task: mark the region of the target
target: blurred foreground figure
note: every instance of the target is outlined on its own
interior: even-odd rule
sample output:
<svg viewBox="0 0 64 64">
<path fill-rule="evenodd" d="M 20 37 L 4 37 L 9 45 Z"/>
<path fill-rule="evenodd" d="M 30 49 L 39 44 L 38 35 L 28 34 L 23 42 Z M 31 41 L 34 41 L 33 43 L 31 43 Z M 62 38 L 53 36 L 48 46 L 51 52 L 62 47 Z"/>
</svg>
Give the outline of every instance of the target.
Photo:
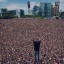
<svg viewBox="0 0 64 64">
<path fill-rule="evenodd" d="M 41 41 L 39 40 L 33 40 L 34 46 L 35 56 L 35 60 L 37 60 L 37 57 L 39 61 L 39 55 L 40 45 Z"/>
</svg>

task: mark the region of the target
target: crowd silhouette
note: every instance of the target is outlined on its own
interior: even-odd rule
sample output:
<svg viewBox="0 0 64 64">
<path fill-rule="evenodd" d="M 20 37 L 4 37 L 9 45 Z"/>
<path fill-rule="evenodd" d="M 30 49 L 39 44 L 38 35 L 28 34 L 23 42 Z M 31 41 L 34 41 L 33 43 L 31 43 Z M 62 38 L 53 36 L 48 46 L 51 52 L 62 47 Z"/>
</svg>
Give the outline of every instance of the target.
<svg viewBox="0 0 64 64">
<path fill-rule="evenodd" d="M 22 18 L 20 19 L 1 19 L 0 22 L 0 64 L 64 64 L 64 21 L 60 19 L 61 20 L 51 19 L 46 19 L 34 18 L 36 19 L 30 18 Z M 41 39 L 39 40 L 34 40 L 36 39 Z M 35 43 L 39 43 L 40 44 L 35 44 Z"/>
</svg>

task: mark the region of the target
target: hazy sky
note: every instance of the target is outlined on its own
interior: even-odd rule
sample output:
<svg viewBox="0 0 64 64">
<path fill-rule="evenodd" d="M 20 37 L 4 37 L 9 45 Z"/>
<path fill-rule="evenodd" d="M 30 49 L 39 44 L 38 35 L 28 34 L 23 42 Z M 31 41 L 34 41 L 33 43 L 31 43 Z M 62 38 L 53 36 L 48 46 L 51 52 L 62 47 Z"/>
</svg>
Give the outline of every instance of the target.
<svg viewBox="0 0 64 64">
<path fill-rule="evenodd" d="M 8 10 L 17 9 L 23 9 L 27 15 L 28 11 L 26 10 L 28 10 L 27 5 L 27 1 L 30 1 L 31 3 L 31 11 L 33 7 L 36 3 L 39 7 L 40 2 L 50 2 L 54 3 L 56 1 L 60 1 L 61 2 L 60 6 L 60 10 L 63 10 L 64 11 L 63 7 L 64 5 L 64 0 L 0 0 L 0 8 L 7 8 Z"/>
</svg>

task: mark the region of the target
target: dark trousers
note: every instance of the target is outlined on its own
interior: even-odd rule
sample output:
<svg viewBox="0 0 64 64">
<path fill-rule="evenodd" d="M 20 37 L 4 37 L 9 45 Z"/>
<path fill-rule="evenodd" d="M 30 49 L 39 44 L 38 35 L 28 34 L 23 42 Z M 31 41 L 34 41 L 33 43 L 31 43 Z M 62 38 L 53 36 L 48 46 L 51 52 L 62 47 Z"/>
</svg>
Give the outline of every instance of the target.
<svg viewBox="0 0 64 64">
<path fill-rule="evenodd" d="M 37 57 L 39 61 L 39 50 L 37 51 L 35 51 L 35 60 L 37 60 Z"/>
</svg>

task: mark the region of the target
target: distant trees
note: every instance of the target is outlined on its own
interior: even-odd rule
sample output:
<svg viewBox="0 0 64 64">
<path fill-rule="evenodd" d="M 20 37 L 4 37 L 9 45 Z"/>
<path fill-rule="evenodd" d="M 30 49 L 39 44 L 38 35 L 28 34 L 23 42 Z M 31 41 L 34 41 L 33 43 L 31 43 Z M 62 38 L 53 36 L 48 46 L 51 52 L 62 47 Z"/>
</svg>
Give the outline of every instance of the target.
<svg viewBox="0 0 64 64">
<path fill-rule="evenodd" d="M 12 15 L 8 10 L 5 14 L 7 16 L 13 17 L 14 18 L 15 17 L 13 13 Z"/>
<path fill-rule="evenodd" d="M 22 17 L 27 18 L 44 18 L 44 16 L 36 15 L 25 15 Z"/>
</svg>

